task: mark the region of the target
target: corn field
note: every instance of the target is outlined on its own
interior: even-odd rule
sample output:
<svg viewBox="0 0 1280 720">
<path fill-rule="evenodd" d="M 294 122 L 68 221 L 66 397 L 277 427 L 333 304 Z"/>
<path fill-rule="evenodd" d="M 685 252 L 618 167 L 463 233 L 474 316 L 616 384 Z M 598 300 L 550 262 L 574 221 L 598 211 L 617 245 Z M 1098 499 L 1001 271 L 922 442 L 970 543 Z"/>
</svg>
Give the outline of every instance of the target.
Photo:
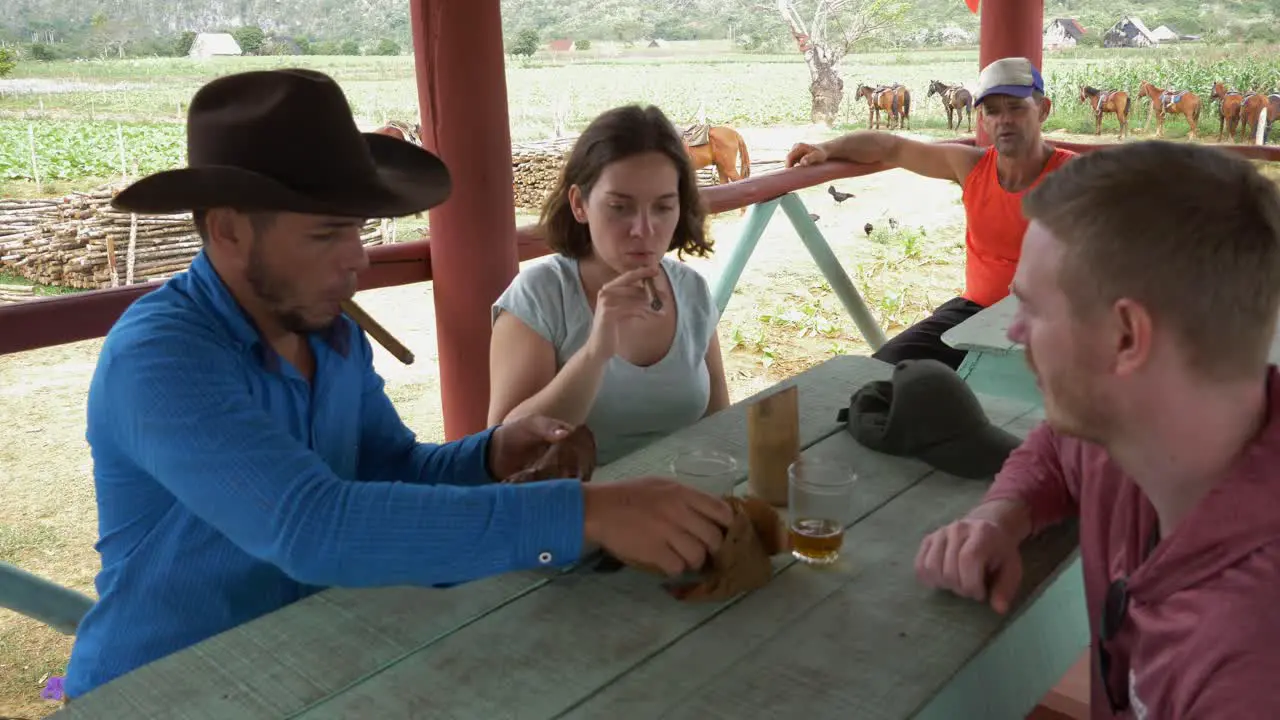
<svg viewBox="0 0 1280 720">
<path fill-rule="evenodd" d="M 373 128 L 392 119 L 414 119 L 418 113 L 417 90 L 411 58 L 308 56 L 304 59 L 271 57 L 224 58 L 195 66 L 184 59 L 162 58 L 115 61 L 32 63 L 19 68 L 30 91 L 0 90 L 0 183 L 45 180 L 109 179 L 181 166 L 185 162 L 185 109 L 196 89 L 213 75 L 298 62 L 329 72 L 340 80 L 356 115 Z M 809 75 L 801 58 L 789 56 L 676 58 L 628 62 L 599 60 L 507 68 L 507 83 L 512 140 L 520 142 L 550 138 L 561 110 L 568 133 L 579 132 L 597 113 L 627 102 L 657 103 L 677 125 L 693 122 L 702 108 L 713 123 L 752 127 L 805 124 L 809 121 Z M 1044 128 L 1093 135 L 1095 122 L 1089 106 L 1078 101 L 1079 85 L 1135 92 L 1143 79 L 1165 88 L 1193 90 L 1202 96 L 1201 133 L 1216 129 L 1216 113 L 1207 100 L 1212 84 L 1219 80 L 1232 89 L 1280 92 L 1280 48 L 1251 46 L 1218 47 L 1194 46 L 1116 50 L 1085 50 L 1044 56 L 1045 77 L 1054 109 Z M 868 106 L 852 94 L 858 84 L 902 83 L 913 92 L 912 130 L 939 131 L 947 127 L 940 99 L 926 97 L 930 79 L 975 88 L 977 53 L 970 50 L 852 55 L 844 63 L 845 101 L 839 121 L 843 130 L 867 126 Z M 1148 119 L 1149 103 L 1134 97 L 1130 127 L 1140 127 Z M 1185 135 L 1185 124 L 1175 120 L 1166 127 L 1170 138 Z M 1117 133 L 1117 120 L 1110 114 L 1103 119 L 1103 135 Z"/>
<path fill-rule="evenodd" d="M 1145 121 L 1150 102 L 1136 97 L 1140 83 L 1145 80 L 1162 89 L 1189 90 L 1201 96 L 1204 109 L 1201 114 L 1201 127 L 1207 129 L 1211 122 L 1216 129 L 1216 112 L 1210 106 L 1209 96 L 1214 82 L 1223 82 L 1229 90 L 1280 93 L 1280 53 L 1247 52 L 1203 54 L 1190 57 L 1167 57 L 1118 63 L 1103 61 L 1075 64 L 1054 69 L 1052 64 L 1046 63 L 1045 86 L 1054 104 L 1054 124 L 1073 132 L 1092 132 L 1094 120 L 1091 108 L 1078 100 L 1079 86 L 1086 85 L 1105 90 L 1124 90 L 1133 97 L 1132 117 L 1138 122 Z M 1114 115 L 1104 119 L 1104 133 L 1115 126 Z"/>
</svg>

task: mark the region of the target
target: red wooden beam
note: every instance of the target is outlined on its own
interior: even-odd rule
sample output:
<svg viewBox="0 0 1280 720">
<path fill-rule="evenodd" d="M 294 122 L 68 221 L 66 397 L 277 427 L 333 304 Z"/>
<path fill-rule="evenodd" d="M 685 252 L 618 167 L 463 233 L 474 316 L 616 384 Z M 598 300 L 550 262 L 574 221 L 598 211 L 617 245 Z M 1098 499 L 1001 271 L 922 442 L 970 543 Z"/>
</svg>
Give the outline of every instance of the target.
<svg viewBox="0 0 1280 720">
<path fill-rule="evenodd" d="M 20 352 L 105 336 L 113 324 L 134 300 L 162 286 L 163 280 L 125 287 L 89 291 L 0 306 L 0 355 Z M 369 248 L 370 268 L 359 277 L 359 291 L 433 280 L 428 239 Z M 532 225 L 517 230 L 519 259 L 523 261 L 546 255 L 550 250 Z"/>
<path fill-rule="evenodd" d="M 433 238 L 430 248 L 434 279 L 433 293 L 445 438 L 450 440 L 483 429 L 487 425 L 490 307 L 518 271 L 510 134 L 500 0 L 411 0 L 410 7 L 423 143 L 446 163 L 454 179 L 451 199 L 429 213 Z"/>
<path fill-rule="evenodd" d="M 1224 151 L 1242 156 L 1251 160 L 1280 162 L 1280 146 L 1266 146 L 1235 144 L 1210 145 Z M 1089 144 L 1069 142 L 1047 139 L 1052 145 L 1080 153 L 1085 153 L 1114 146 L 1109 144 Z"/>
<path fill-rule="evenodd" d="M 105 336 L 109 329 L 134 300 L 162 286 L 162 280 L 124 287 L 89 291 L 45 298 L 0 307 L 0 355 L 52 346 Z M 409 284 L 431 279 L 431 267 L 427 241 L 417 241 L 369 248 L 370 267 L 360 275 L 359 290 Z"/>
</svg>

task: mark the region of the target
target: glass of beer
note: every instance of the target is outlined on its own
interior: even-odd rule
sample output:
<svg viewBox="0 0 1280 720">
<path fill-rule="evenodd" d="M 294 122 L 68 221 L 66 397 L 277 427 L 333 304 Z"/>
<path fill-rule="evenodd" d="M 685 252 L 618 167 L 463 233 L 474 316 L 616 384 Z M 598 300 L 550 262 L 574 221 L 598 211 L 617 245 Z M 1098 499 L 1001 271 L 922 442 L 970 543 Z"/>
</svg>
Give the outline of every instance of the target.
<svg viewBox="0 0 1280 720">
<path fill-rule="evenodd" d="M 820 565 L 830 564 L 838 559 L 844 536 L 845 528 L 851 520 L 853 490 L 857 477 L 848 466 L 829 461 L 801 458 L 788 467 L 789 487 L 788 500 L 790 520 L 789 532 L 793 555 L 802 562 Z"/>
<path fill-rule="evenodd" d="M 731 455 L 714 449 L 701 448 L 680 452 L 672 462 L 672 472 L 681 483 L 715 496 L 720 497 L 732 494 L 738 478 L 738 463 Z"/>
</svg>

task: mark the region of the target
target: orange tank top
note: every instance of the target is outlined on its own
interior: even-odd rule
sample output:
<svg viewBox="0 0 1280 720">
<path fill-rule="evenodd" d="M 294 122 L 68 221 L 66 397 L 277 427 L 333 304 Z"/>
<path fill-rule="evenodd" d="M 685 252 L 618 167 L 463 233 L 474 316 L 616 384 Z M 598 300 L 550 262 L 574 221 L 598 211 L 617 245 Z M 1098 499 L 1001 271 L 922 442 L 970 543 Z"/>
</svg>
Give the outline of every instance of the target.
<svg viewBox="0 0 1280 720">
<path fill-rule="evenodd" d="M 1022 214 L 1021 203 L 1025 190 L 1014 193 L 1001 188 L 998 178 L 995 147 L 991 147 L 967 176 L 963 186 L 962 199 L 966 217 L 966 241 L 965 298 L 982 306 L 989 307 L 1004 298 L 1009 292 L 1020 254 L 1024 234 L 1029 223 Z M 1039 183 L 1046 175 L 1077 154 L 1057 147 L 1041 173 L 1027 190 Z"/>
</svg>

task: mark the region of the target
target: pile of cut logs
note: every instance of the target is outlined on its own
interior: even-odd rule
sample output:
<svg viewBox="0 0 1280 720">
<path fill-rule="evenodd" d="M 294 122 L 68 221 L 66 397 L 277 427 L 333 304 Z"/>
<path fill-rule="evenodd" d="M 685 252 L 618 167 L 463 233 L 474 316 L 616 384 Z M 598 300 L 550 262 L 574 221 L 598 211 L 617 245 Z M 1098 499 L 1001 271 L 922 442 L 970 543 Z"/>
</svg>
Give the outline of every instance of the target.
<svg viewBox="0 0 1280 720">
<path fill-rule="evenodd" d="M 514 201 L 517 208 L 532 212 L 539 212 L 547 196 L 553 189 L 569 153 L 577 137 L 565 137 L 551 140 L 514 145 L 512 151 Z M 698 184 L 702 186 L 716 185 L 719 181 L 718 172 L 714 166 L 708 166 L 697 171 Z M 784 164 L 779 161 L 756 162 L 751 163 L 752 173 L 782 168 Z"/>
<path fill-rule="evenodd" d="M 564 164 L 576 138 L 568 137 L 536 142 L 513 145 L 512 158 L 514 204 L 518 208 L 534 212 L 540 211 L 546 198 L 554 188 Z"/>
<path fill-rule="evenodd" d="M 165 278 L 186 269 L 202 245 L 188 213 L 169 215 L 136 215 L 111 209 L 110 200 L 125 185 L 115 184 L 58 198 L 30 200 L 0 200 L 0 272 L 18 275 L 35 283 L 73 288 L 94 289 L 145 282 Z M 364 245 L 377 245 L 394 236 L 393 223 L 374 219 L 362 229 Z"/>
</svg>

